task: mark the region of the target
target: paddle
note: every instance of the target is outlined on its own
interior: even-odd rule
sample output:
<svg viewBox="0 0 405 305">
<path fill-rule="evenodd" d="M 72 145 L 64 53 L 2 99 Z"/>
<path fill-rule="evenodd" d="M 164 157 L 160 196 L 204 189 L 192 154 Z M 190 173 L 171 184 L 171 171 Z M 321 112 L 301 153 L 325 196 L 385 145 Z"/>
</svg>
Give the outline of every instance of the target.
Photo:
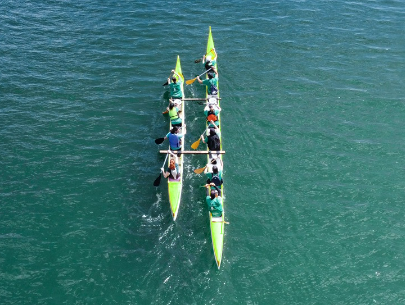
<svg viewBox="0 0 405 305">
<path fill-rule="evenodd" d="M 162 114 L 166 114 L 170 111 L 166 109 L 163 113 L 162 111 Z M 172 101 L 170 98 L 170 103 Z"/>
<path fill-rule="evenodd" d="M 161 86 L 167 86 L 168 85 L 168 81 L 167 81 Z M 172 74 L 171 72 L 168 78 L 170 78 Z"/>
<path fill-rule="evenodd" d="M 155 143 L 159 145 L 159 144 L 163 143 L 164 139 L 165 138 L 157 138 L 159 139 L 155 139 Z"/>
<path fill-rule="evenodd" d="M 153 185 L 157 187 L 157 186 L 161 185 L 160 184 L 162 172 L 162 170 L 161 170 L 159 175 L 155 180 L 153 184 Z M 163 168 L 165 164 L 168 157 L 168 153 L 167 152 L 165 160 L 162 167 Z"/>
<path fill-rule="evenodd" d="M 194 171 L 196 174 L 200 174 L 204 172 L 204 171 L 207 166 L 207 164 L 205 167 L 196 169 Z"/>
<path fill-rule="evenodd" d="M 193 83 L 194 83 L 197 78 L 198 77 L 199 77 L 205 74 L 211 70 L 211 68 L 209 69 L 200 75 L 194 78 L 194 79 L 188 80 L 187 79 L 186 84 L 189 85 Z"/>
<path fill-rule="evenodd" d="M 220 223 L 231 224 L 229 222 L 225 221 L 212 221 L 216 223 Z"/>
<path fill-rule="evenodd" d="M 197 149 L 199 145 L 201 140 L 201 136 L 200 136 L 198 140 L 194 142 L 191 146 L 192 149 Z M 206 131 L 206 129 L 203 134 L 202 135 L 204 135 Z"/>
<path fill-rule="evenodd" d="M 204 166 L 206 167 L 196 169 L 193 171 L 197 174 L 201 174 L 205 169 L 208 165 Z M 215 159 L 212 159 L 211 161 L 211 165 L 212 163 Z M 204 186 L 205 188 L 205 185 Z"/>
<path fill-rule="evenodd" d="M 162 114 L 166 114 L 170 111 L 166 109 L 163 113 L 162 111 Z M 169 101 L 172 102 L 173 102 L 172 98 L 170 98 Z"/>
</svg>

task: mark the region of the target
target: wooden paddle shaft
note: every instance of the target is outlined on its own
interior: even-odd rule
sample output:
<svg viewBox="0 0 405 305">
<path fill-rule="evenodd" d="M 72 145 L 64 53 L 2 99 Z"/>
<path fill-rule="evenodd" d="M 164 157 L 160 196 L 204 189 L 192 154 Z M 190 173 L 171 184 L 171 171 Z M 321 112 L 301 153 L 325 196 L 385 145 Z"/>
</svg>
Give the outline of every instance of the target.
<svg viewBox="0 0 405 305">
<path fill-rule="evenodd" d="M 180 151 L 178 152 L 174 151 L 170 151 L 176 154 L 178 153 L 181 154 L 225 154 L 225 151 Z M 159 152 L 163 154 L 164 152 L 164 154 L 168 153 L 168 150 L 160 150 Z"/>
<path fill-rule="evenodd" d="M 187 101 L 206 101 L 209 99 L 205 98 L 185 98 L 182 100 Z M 221 98 L 217 98 L 215 99 L 221 100 Z"/>
</svg>

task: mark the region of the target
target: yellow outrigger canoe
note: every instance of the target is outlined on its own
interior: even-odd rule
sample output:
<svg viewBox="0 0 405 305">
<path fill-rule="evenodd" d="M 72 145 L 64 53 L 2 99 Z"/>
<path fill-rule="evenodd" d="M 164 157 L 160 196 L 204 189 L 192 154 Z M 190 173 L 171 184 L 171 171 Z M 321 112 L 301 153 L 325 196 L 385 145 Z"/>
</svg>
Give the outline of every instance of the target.
<svg viewBox="0 0 405 305">
<path fill-rule="evenodd" d="M 212 243 L 215 259 L 218 269 L 220 268 L 222 260 L 223 249 L 225 228 L 225 207 L 224 203 L 225 199 L 224 194 L 224 184 L 221 188 L 221 193 L 223 209 L 222 216 L 220 217 L 213 217 L 210 211 L 209 213 L 210 227 L 211 233 Z M 220 160 L 222 169 L 223 170 L 222 154 L 216 154 L 209 153 L 207 156 L 207 166 L 205 172 L 212 171 L 212 167 L 211 162 L 213 159 Z M 214 43 L 211 30 L 211 27 L 209 27 L 209 32 L 207 45 L 206 52 L 207 55 L 213 55 L 217 52 L 213 52 L 214 47 Z M 219 90 L 219 85 L 218 87 L 218 94 L 214 96 L 208 95 L 208 87 L 206 93 L 206 98 L 209 104 L 212 101 L 220 107 Z M 221 111 L 218 115 L 219 127 L 221 132 Z M 218 58 L 216 58 L 215 68 L 216 68 L 218 72 Z M 222 145 L 222 132 L 220 138 L 221 142 L 220 150 L 223 150 Z M 208 121 L 207 123 L 207 129 L 208 127 Z"/>
<path fill-rule="evenodd" d="M 184 155 L 180 154 L 178 158 L 178 164 L 180 175 L 179 179 L 174 179 L 168 178 L 168 190 L 170 206 L 173 220 L 176 220 L 180 206 L 182 189 L 183 181 L 183 167 Z M 178 55 L 175 70 L 178 75 L 180 75 L 180 80 L 176 75 L 177 80 L 182 82 L 181 87 L 182 94 L 181 105 L 182 122 L 184 127 L 185 122 L 184 99 L 184 79 L 180 62 L 180 58 Z M 184 151 L 185 135 L 183 135 L 182 140 L 183 145 L 180 151 Z M 172 129 L 172 125 L 170 122 L 170 130 Z M 169 154 L 171 159 L 173 157 Z M 170 151 L 170 144 L 169 149 Z M 182 132 L 182 130 L 179 131 Z M 170 158 L 169 162 L 170 164 Z"/>
</svg>

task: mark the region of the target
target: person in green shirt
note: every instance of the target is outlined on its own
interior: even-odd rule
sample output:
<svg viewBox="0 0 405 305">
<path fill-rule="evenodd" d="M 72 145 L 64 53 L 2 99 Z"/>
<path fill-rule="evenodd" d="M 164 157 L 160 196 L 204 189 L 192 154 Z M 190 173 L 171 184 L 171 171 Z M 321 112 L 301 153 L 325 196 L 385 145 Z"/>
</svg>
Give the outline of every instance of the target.
<svg viewBox="0 0 405 305">
<path fill-rule="evenodd" d="M 214 184 L 217 188 L 218 186 L 219 192 L 219 196 L 221 196 L 221 186 L 223 183 L 222 174 L 222 169 L 220 172 L 215 164 L 212 168 L 212 172 L 207 172 L 206 175 L 208 177 L 207 182 L 207 184 L 215 183 Z M 211 190 L 216 189 L 213 187 L 211 187 Z"/>
<path fill-rule="evenodd" d="M 222 199 L 219 195 L 219 189 L 214 185 L 216 184 L 211 183 L 211 185 L 206 183 L 206 187 L 208 191 L 210 187 L 210 186 L 214 186 L 216 189 L 210 191 L 210 195 L 206 197 L 206 201 L 208 209 L 211 213 L 213 217 L 221 217 L 223 212 Z"/>
<path fill-rule="evenodd" d="M 198 75 L 197 78 L 197 79 L 199 83 L 206 86 L 207 87 L 207 91 L 209 95 L 214 95 L 218 93 L 219 92 L 214 92 L 214 90 L 218 91 L 218 74 L 214 72 L 208 72 L 208 78 L 201 80 Z"/>
<path fill-rule="evenodd" d="M 170 94 L 172 98 L 177 99 L 182 99 L 183 96 L 181 88 L 182 81 L 180 75 L 174 70 L 171 71 L 178 77 L 174 76 L 173 77 L 171 82 L 170 77 L 169 77 L 167 81 L 169 85 L 170 89 Z M 177 81 L 177 77 L 178 79 Z"/>
<path fill-rule="evenodd" d="M 217 71 L 215 67 L 216 65 L 217 54 L 214 47 L 213 49 L 212 49 L 212 50 L 214 53 L 214 57 L 213 57 L 209 55 L 207 56 L 203 55 L 203 58 L 202 63 L 204 66 L 206 70 L 212 69 L 212 71 L 214 71 L 217 75 Z"/>
</svg>

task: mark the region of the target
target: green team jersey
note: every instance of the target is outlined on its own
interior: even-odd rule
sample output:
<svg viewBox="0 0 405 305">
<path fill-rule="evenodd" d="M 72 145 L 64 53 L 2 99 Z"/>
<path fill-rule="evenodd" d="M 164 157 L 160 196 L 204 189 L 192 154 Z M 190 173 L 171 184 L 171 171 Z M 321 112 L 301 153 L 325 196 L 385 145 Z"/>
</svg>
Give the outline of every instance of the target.
<svg viewBox="0 0 405 305">
<path fill-rule="evenodd" d="M 216 87 L 218 87 L 218 79 L 216 75 L 214 78 L 210 79 L 205 79 L 202 81 L 202 85 L 203 84 L 207 86 L 208 94 L 211 94 L 211 86 L 214 85 Z"/>
<path fill-rule="evenodd" d="M 210 196 L 207 196 L 206 199 L 207 206 L 209 211 L 211 212 L 213 217 L 219 217 L 221 216 L 223 211 L 222 202 L 222 198 L 220 197 L 216 197 L 213 199 L 212 200 Z"/>
<path fill-rule="evenodd" d="M 182 98 L 182 94 L 181 87 L 182 82 L 183 81 L 179 80 L 175 83 L 171 82 L 169 86 L 170 86 L 170 93 L 172 98 L 177 98 L 181 99 Z"/>
</svg>

